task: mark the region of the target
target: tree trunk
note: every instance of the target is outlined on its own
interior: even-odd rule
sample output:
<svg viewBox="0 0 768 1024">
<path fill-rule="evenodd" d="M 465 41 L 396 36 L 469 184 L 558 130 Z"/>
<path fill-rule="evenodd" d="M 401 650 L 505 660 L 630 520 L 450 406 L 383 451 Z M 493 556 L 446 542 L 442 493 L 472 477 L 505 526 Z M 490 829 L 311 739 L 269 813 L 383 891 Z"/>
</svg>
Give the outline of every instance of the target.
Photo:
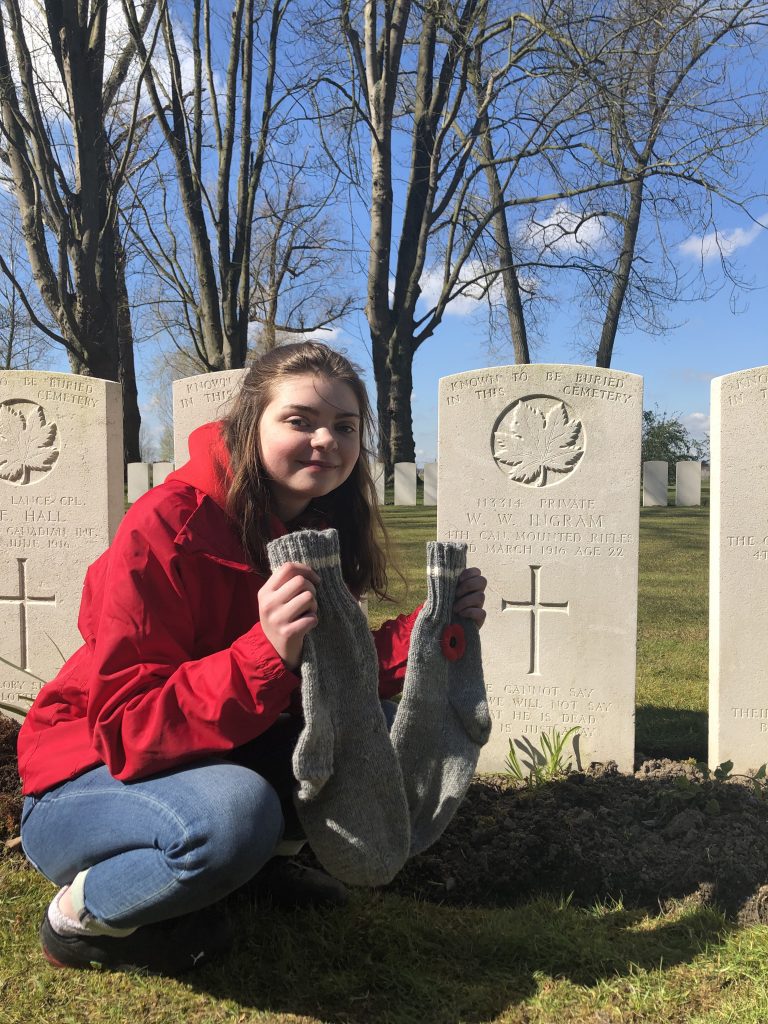
<svg viewBox="0 0 768 1024">
<path fill-rule="evenodd" d="M 496 165 L 491 157 L 486 166 L 486 178 L 488 182 L 491 203 L 495 210 L 493 217 L 493 228 L 505 299 L 505 305 L 515 360 L 519 364 L 531 363 L 522 300 L 513 254 L 506 213 L 503 204 L 504 200 L 498 176 Z"/>
<path fill-rule="evenodd" d="M 390 342 L 390 358 L 388 362 L 390 370 L 389 405 L 390 423 L 390 448 L 392 464 L 400 462 L 415 462 L 411 400 L 413 383 L 412 376 L 413 353 L 411 344 L 399 337 L 399 328 Z"/>
<path fill-rule="evenodd" d="M 33 73 L 33 52 L 24 33 L 27 26 L 17 0 L 7 0 L 0 15 L 0 108 L 11 173 L 32 273 L 46 306 L 56 322 L 74 373 L 123 383 L 126 455 L 137 458 L 139 421 L 129 307 L 124 278 L 123 255 L 115 225 L 118 198 L 111 168 L 113 157 L 105 126 L 104 75 L 107 3 L 79 4 L 72 0 L 46 0 L 41 9 L 45 13 L 51 51 L 66 91 L 65 111 L 71 126 L 65 170 L 60 166 L 58 153 L 68 132 L 61 125 L 55 131 L 40 111 L 47 105 L 47 93 Z M 117 57 L 110 88 L 113 96 L 131 64 L 129 50 Z M 19 71 L 13 78 L 5 35 L 10 27 Z"/>
<path fill-rule="evenodd" d="M 389 481 L 393 474 L 393 466 L 389 441 L 391 428 L 391 420 L 389 402 L 391 376 L 387 362 L 388 338 L 376 333 L 371 328 L 373 372 L 376 389 L 376 402 L 378 437 L 378 457 L 384 463 L 385 479 Z"/>
<path fill-rule="evenodd" d="M 643 201 L 644 179 L 640 177 L 628 186 L 629 196 L 629 206 L 625 219 L 622 246 L 606 311 L 595 365 L 604 368 L 610 368 L 615 340 L 619 325 L 622 308 L 632 270 Z"/>
<path fill-rule="evenodd" d="M 469 65 L 468 78 L 474 92 L 478 114 L 478 135 L 489 192 L 490 207 L 493 214 L 492 223 L 497 252 L 497 263 L 501 274 L 511 339 L 516 363 L 525 364 L 530 363 L 530 358 L 524 312 L 505 207 L 505 197 L 500 181 L 487 105 L 483 103 L 484 84 L 482 77 L 482 49 L 478 48 L 474 62 Z M 484 26 L 486 13 L 483 9 L 482 17 Z"/>
<path fill-rule="evenodd" d="M 120 252 L 117 276 L 117 317 L 119 360 L 119 380 L 122 386 L 123 402 L 123 442 L 125 463 L 141 461 L 140 440 L 141 415 L 139 410 L 134 357 L 134 344 L 129 301 L 125 278 L 125 260 L 122 245 L 118 240 Z"/>
</svg>

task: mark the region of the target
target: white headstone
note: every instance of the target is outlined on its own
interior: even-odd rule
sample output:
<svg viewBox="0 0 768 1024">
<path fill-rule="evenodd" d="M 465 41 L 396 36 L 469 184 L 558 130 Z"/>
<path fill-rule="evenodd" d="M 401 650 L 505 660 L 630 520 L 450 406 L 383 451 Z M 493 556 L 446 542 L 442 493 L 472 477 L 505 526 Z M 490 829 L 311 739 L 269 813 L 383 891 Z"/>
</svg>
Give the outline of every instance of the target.
<svg viewBox="0 0 768 1024">
<path fill-rule="evenodd" d="M 460 374 L 440 380 L 438 473 L 439 477 L 438 539 L 468 542 L 468 564 L 479 566 L 488 580 L 482 641 L 484 670 L 493 720 L 491 739 L 481 755 L 480 771 L 503 771 L 511 740 L 524 766 L 533 750 L 542 751 L 542 734 L 577 728 L 576 747 L 580 764 L 614 759 L 625 772 L 633 767 L 635 688 L 642 379 L 634 374 L 572 365 L 501 366 Z"/>
<path fill-rule="evenodd" d="M 385 468 L 383 463 L 379 461 L 372 461 L 370 465 L 372 477 L 374 482 L 378 503 L 381 505 L 385 504 Z"/>
<path fill-rule="evenodd" d="M 416 505 L 417 487 L 417 472 L 415 463 L 396 463 L 394 467 L 394 505 L 410 506 Z"/>
<path fill-rule="evenodd" d="M 174 463 L 179 467 L 189 459 L 187 440 L 192 431 L 205 423 L 220 419 L 229 411 L 230 403 L 247 372 L 247 368 L 200 375 L 173 381 Z"/>
<path fill-rule="evenodd" d="M 768 445 L 768 365 L 715 378 L 711 385 L 710 570 L 710 606 L 709 759 L 712 768 L 730 759 L 737 774 L 758 768 L 768 761 Z"/>
<path fill-rule="evenodd" d="M 668 463 L 664 461 L 652 460 L 643 463 L 643 490 L 642 503 L 644 507 L 667 506 L 668 502 L 667 490 L 668 482 Z"/>
<path fill-rule="evenodd" d="M 423 504 L 426 506 L 433 506 L 437 505 L 437 463 L 429 463 L 424 466 L 423 493 Z"/>
<path fill-rule="evenodd" d="M 692 507 L 701 505 L 701 461 L 682 461 L 676 463 L 676 495 L 675 502 L 676 506 Z"/>
<path fill-rule="evenodd" d="M 146 463 L 127 463 L 127 499 L 129 503 L 133 503 L 151 488 L 150 475 L 150 465 Z"/>
<path fill-rule="evenodd" d="M 0 657 L 0 702 L 26 706 L 20 695 L 34 695 L 41 685 L 30 673 L 47 682 L 83 641 L 76 626 L 86 568 L 107 548 L 123 515 L 124 503 L 121 387 L 118 383 L 68 374 L 36 371 L 7 371 L 0 373 L 0 548 Z"/>
<path fill-rule="evenodd" d="M 163 483 L 167 477 L 173 470 L 173 463 L 169 462 L 159 462 L 152 465 L 152 481 L 153 487 Z"/>
</svg>

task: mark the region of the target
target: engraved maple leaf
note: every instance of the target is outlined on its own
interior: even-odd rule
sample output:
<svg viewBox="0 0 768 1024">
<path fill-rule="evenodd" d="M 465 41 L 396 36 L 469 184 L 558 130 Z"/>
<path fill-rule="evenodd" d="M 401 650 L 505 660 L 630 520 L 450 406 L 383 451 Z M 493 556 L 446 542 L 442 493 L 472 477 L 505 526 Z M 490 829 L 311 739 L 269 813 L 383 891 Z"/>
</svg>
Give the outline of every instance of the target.
<svg viewBox="0 0 768 1024">
<path fill-rule="evenodd" d="M 583 454 L 583 441 L 581 437 L 581 421 L 574 419 L 570 421 L 563 402 L 558 403 L 546 414 L 535 404 L 521 401 L 516 408 L 508 429 L 497 431 L 494 436 L 494 456 L 498 462 L 510 466 L 509 477 L 514 481 L 544 485 L 549 472 L 566 472 L 576 464 Z"/>
<path fill-rule="evenodd" d="M 46 423 L 43 411 L 38 405 L 27 413 L 26 417 L 11 406 L 3 405 L 0 409 L 0 478 L 11 481 L 26 480 L 30 470 L 47 470 L 58 456 L 58 449 L 55 444 L 56 427 L 54 423 Z"/>
</svg>

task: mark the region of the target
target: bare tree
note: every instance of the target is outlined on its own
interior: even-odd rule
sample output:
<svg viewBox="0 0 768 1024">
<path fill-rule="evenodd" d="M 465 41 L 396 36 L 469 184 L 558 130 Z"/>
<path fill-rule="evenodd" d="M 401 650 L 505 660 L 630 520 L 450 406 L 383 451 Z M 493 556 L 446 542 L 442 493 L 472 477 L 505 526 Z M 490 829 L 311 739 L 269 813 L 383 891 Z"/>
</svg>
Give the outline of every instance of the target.
<svg viewBox="0 0 768 1024">
<path fill-rule="evenodd" d="M 56 326 L 55 330 L 39 319 L 23 291 L 19 292 L 35 327 L 66 349 L 73 371 L 121 382 L 123 387 L 125 456 L 131 461 L 139 457 L 139 417 L 124 258 L 116 222 L 119 192 L 130 164 L 133 142 L 131 129 L 123 139 L 122 154 L 115 152 L 105 126 L 107 112 L 126 80 L 135 54 L 134 42 L 127 40 L 106 71 L 108 0 L 44 0 L 45 26 L 36 13 L 33 21 L 27 20 L 22 0 L 4 0 L 0 8 L 0 159 L 5 164 L 21 218 L 22 231 L 34 281 Z M 150 21 L 155 0 L 148 0 L 136 31 L 142 35 Z M 19 284 L 6 260 L 0 255 L 0 268 L 12 283 Z"/>
<path fill-rule="evenodd" d="M 302 245 L 306 266 L 309 209 L 306 203 L 297 203 L 290 159 L 281 161 L 280 151 L 302 145 L 302 124 L 306 119 L 296 99 L 309 87 L 294 59 L 280 64 L 286 19 L 293 0 L 234 0 L 227 28 L 228 48 L 222 83 L 215 61 L 221 38 L 214 44 L 216 14 L 208 0 L 192 0 L 189 34 L 191 73 L 184 77 L 181 45 L 188 38 L 174 19 L 170 5 L 164 2 L 160 14 L 167 75 L 157 65 L 148 67 L 147 88 L 164 143 L 171 155 L 187 233 L 182 240 L 177 226 L 167 214 L 172 202 L 165 193 L 161 218 L 153 217 L 154 207 L 147 207 L 153 244 L 145 246 L 145 256 L 166 282 L 172 295 L 173 317 L 183 325 L 205 370 L 242 367 L 247 359 L 250 319 L 260 311 L 268 319 L 276 313 L 263 305 L 276 302 L 295 263 L 297 246 Z M 271 282 L 262 280 L 254 292 L 254 268 L 265 256 L 263 231 L 254 240 L 254 224 L 264 225 L 266 216 L 278 232 L 266 237 L 274 248 L 272 300 L 265 299 Z M 123 0 L 139 51 L 144 53 L 138 13 L 131 0 Z M 278 182 L 289 182 L 279 204 L 270 207 L 270 196 Z M 344 301 L 330 305 L 325 320 L 330 321 L 343 313 Z M 292 230 L 295 234 L 288 263 L 282 268 L 280 262 Z M 293 330 L 288 320 L 278 327 Z"/>
<path fill-rule="evenodd" d="M 348 251 L 338 238 L 339 232 L 330 215 L 324 213 L 329 201 L 327 189 L 320 196 L 312 196 L 301 180 L 302 167 L 297 167 L 288 178 L 286 186 L 267 191 L 256 219 L 253 250 L 250 323 L 258 326 L 261 350 L 273 349 L 279 340 L 321 331 L 344 319 L 353 305 L 353 296 L 342 274 L 342 263 Z"/>
<path fill-rule="evenodd" d="M 345 97 L 355 124 L 365 131 L 369 144 L 370 226 L 366 314 L 370 325 L 373 367 L 376 380 L 381 452 L 389 471 L 395 461 L 414 461 L 411 413 L 412 365 L 416 351 L 436 331 L 450 302 L 462 296 L 485 297 L 501 272 L 511 309 L 519 279 L 515 280 L 510 237 L 503 241 L 504 221 L 495 216 L 502 210 L 541 201 L 541 168 L 561 122 L 558 98 L 539 100 L 542 55 L 548 52 L 553 27 L 532 14 L 510 15 L 507 6 L 494 8 L 488 0 L 432 0 L 418 7 L 409 0 L 367 0 L 360 6 L 341 0 L 342 28 L 354 79 L 334 82 L 340 95 Z M 494 152 L 491 127 L 502 99 L 511 90 L 516 97 L 512 110 L 493 131 L 506 131 L 515 139 Z M 488 238 L 493 229 L 508 252 L 487 263 Z M 519 359 L 529 358 L 521 307 L 516 342 Z M 429 308 L 418 307 L 427 278 L 436 291 Z M 571 186 L 560 184 L 543 195 L 571 195 Z M 404 185 L 397 180 L 406 153 L 409 165 Z M 526 97 L 535 105 L 535 118 L 525 111 Z M 520 176 L 526 183 L 513 190 L 511 182 Z M 568 98 L 568 88 L 563 84 L 560 100 Z"/>
<path fill-rule="evenodd" d="M 173 399 L 172 394 L 173 381 L 207 372 L 190 349 L 159 349 L 150 359 L 145 374 L 145 384 L 148 395 L 147 415 L 144 421 L 148 425 L 142 436 L 143 452 L 153 457 L 142 461 L 174 461 Z M 150 422 L 155 429 L 151 431 Z"/>
<path fill-rule="evenodd" d="M 336 151 L 346 132 L 345 166 L 355 185 L 365 184 L 370 215 L 366 314 L 369 321 L 383 456 L 387 464 L 414 458 L 410 405 L 413 355 L 437 328 L 449 303 L 461 296 L 495 298 L 500 286 L 516 359 L 530 359 L 530 295 L 541 296 L 556 270 L 585 274 L 605 330 L 597 361 L 607 366 L 620 316 L 654 317 L 665 296 L 680 295 L 680 281 L 644 264 L 651 250 L 638 248 L 638 209 L 652 209 L 658 244 L 669 237 L 664 216 L 695 211 L 691 189 L 739 201 L 723 184 L 739 144 L 756 132 L 763 117 L 755 105 L 757 89 L 738 91 L 738 73 L 728 89 L 722 61 L 732 43 L 745 52 L 765 17 L 764 0 L 702 0 L 662 6 L 660 0 L 601 5 L 573 0 L 537 0 L 516 13 L 490 0 L 342 0 L 337 4 L 351 75 L 344 75 L 344 62 L 326 63 L 325 80 L 335 92 Z M 327 52 L 330 29 L 321 40 Z"/>
<path fill-rule="evenodd" d="M 34 285 L 30 280 L 29 269 L 23 254 L 24 244 L 21 236 L 18 211 L 14 205 L 4 204 L 8 208 L 3 210 L 0 220 L 4 239 L 4 257 L 13 277 L 0 274 L 0 369 L 32 369 L 41 365 L 49 353 L 53 343 L 32 322 L 25 302 L 32 302 L 37 318 L 44 316 L 34 299 Z"/>
<path fill-rule="evenodd" d="M 552 213 L 551 206 L 537 218 L 540 261 L 552 268 L 578 271 L 583 310 L 599 328 L 593 351 L 597 366 L 610 367 L 617 333 L 624 322 L 660 334 L 665 328 L 663 309 L 687 296 L 696 297 L 706 285 L 700 274 L 684 274 L 673 241 L 681 226 L 690 235 L 714 229 L 714 202 L 749 214 L 753 199 L 745 186 L 751 143 L 768 124 L 763 51 L 768 14 L 766 0 L 641 0 L 622 0 L 601 11 L 567 3 L 573 30 L 550 67 L 554 78 L 563 72 L 573 84 L 574 119 L 572 135 L 585 155 L 578 159 L 573 148 L 555 169 L 555 179 L 598 186 L 596 192 L 581 189 L 582 200 Z M 724 248 L 721 254 L 723 269 L 733 277 L 734 269 Z M 621 182 L 601 189 L 600 182 Z M 574 77 L 576 59 L 582 72 Z"/>
<path fill-rule="evenodd" d="M 246 362 L 256 354 L 292 338 L 327 329 L 345 319 L 353 305 L 353 295 L 342 267 L 349 251 L 340 238 L 340 227 L 330 211 L 332 181 L 317 194 L 312 193 L 300 167 L 288 167 L 281 183 L 270 176 L 270 185 L 263 181 L 259 205 L 253 214 L 246 334 Z M 205 325 L 197 295 L 195 266 L 188 233 L 184 232 L 174 200 L 161 177 L 141 186 L 142 199 L 135 198 L 134 206 L 143 208 L 143 216 L 130 224 L 131 244 L 145 264 L 144 283 L 136 302 L 147 309 L 151 333 L 171 338 L 178 351 L 189 350 L 199 365 L 198 372 L 210 370 L 205 343 Z"/>
<path fill-rule="evenodd" d="M 451 217 L 450 204 L 461 189 L 475 137 L 454 144 L 453 130 L 467 89 L 467 67 L 477 31 L 482 24 L 483 0 L 465 0 L 461 4 L 429 2 L 418 9 L 410 0 L 367 0 L 361 8 L 343 0 L 340 7 L 343 34 L 354 76 L 350 83 L 338 82 L 340 93 L 350 98 L 354 115 L 365 129 L 370 145 L 369 190 L 370 225 L 366 313 L 370 329 L 380 435 L 380 449 L 389 473 L 395 461 L 414 461 L 414 450 L 410 403 L 413 359 L 417 349 L 433 332 L 449 299 L 463 291 L 458 277 L 464 259 L 445 263 L 444 284 L 436 308 L 420 320 L 416 308 L 427 263 L 430 238 L 438 222 L 447 217 L 450 235 L 462 226 L 460 217 Z M 404 192 L 396 206 L 396 176 L 407 146 L 410 150 L 410 168 Z M 407 123 L 406 136 L 400 138 L 401 119 Z"/>
</svg>

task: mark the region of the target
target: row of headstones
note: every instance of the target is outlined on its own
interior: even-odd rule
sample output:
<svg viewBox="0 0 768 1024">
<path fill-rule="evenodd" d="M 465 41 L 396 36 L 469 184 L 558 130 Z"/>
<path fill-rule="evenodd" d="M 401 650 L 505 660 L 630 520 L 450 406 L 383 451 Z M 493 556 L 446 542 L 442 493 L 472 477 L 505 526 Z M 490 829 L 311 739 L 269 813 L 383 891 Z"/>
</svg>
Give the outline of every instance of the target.
<svg viewBox="0 0 768 1024">
<path fill-rule="evenodd" d="M 548 730 L 576 728 L 580 762 L 615 760 L 627 772 L 633 764 L 642 380 L 637 375 L 577 366 L 530 365 L 492 368 L 441 379 L 439 392 L 437 537 L 467 543 L 469 563 L 479 566 L 488 580 L 483 647 L 484 671 L 495 726 L 479 767 L 502 771 L 510 743 L 534 756 Z M 0 375 L 0 567 L 0 702 L 15 702 L 38 687 L 80 643 L 76 622 L 85 570 L 110 542 L 124 512 L 121 389 L 116 383 L 62 374 L 8 371 Z M 767 367 L 721 377 L 712 382 L 710 562 L 710 762 L 732 760 L 739 771 L 768 760 L 768 484 L 768 371 Z M 222 416 L 245 370 L 174 382 L 175 463 L 187 461 L 187 436 L 195 426 Z"/>
<path fill-rule="evenodd" d="M 144 463 L 128 463 L 126 468 L 127 500 L 129 504 L 134 502 L 152 488 L 161 484 L 173 470 L 174 464 L 170 462 L 160 462 L 152 464 Z"/>
<path fill-rule="evenodd" d="M 675 506 L 692 507 L 701 505 L 702 475 L 702 467 L 700 461 L 680 461 L 675 464 Z M 653 460 L 643 462 L 642 491 L 642 503 L 644 507 L 668 506 L 668 477 L 669 467 L 667 461 Z"/>
<path fill-rule="evenodd" d="M 484 674 L 495 728 L 480 760 L 481 770 L 500 770 L 511 745 L 525 763 L 541 754 L 554 729 L 561 735 L 574 728 L 581 763 L 616 761 L 624 772 L 633 768 L 637 621 L 642 407 L 642 379 L 634 374 L 567 365 L 492 368 L 442 379 L 439 392 L 437 533 L 439 538 L 466 542 L 470 558 L 488 578 L 483 646 Z M 712 767 L 731 759 L 737 772 L 753 769 L 768 761 L 768 462 L 768 366 L 718 377 L 711 384 L 709 752 Z"/>
<path fill-rule="evenodd" d="M 168 462 L 152 463 L 128 463 L 127 468 L 127 502 L 132 503 L 153 487 L 162 483 L 173 469 L 173 463 Z M 394 505 L 415 506 L 417 502 L 417 466 L 412 463 L 397 463 L 394 468 Z M 422 501 L 424 506 L 435 506 L 437 502 L 437 463 L 425 464 L 423 472 L 423 492 Z M 379 462 L 373 462 L 371 468 L 379 504 L 385 504 L 385 486 L 384 465 Z"/>
<path fill-rule="evenodd" d="M 693 507 L 701 505 L 702 466 L 700 461 L 680 461 L 675 464 L 675 505 L 681 507 Z M 643 462 L 643 480 L 642 503 L 644 507 L 668 505 L 668 462 L 655 460 Z M 417 469 L 414 463 L 396 463 L 394 467 L 394 505 L 413 506 L 417 504 Z M 437 506 L 437 463 L 429 463 L 424 466 L 423 481 L 423 505 L 428 506 Z M 382 463 L 375 463 L 374 476 L 380 505 L 384 503 L 384 471 Z"/>
<path fill-rule="evenodd" d="M 152 463 L 128 463 L 127 468 L 127 500 L 131 504 L 153 487 L 162 483 L 173 469 L 173 462 Z M 701 463 L 697 461 L 676 462 L 675 506 L 692 507 L 701 505 Z M 642 503 L 644 507 L 668 505 L 668 463 L 664 461 L 648 461 L 643 463 L 643 484 Z M 394 467 L 394 505 L 399 506 L 415 506 L 417 502 L 417 466 L 413 463 L 396 463 Z M 423 506 L 437 506 L 437 463 L 427 463 L 423 471 Z M 384 467 L 381 462 L 374 462 L 371 467 L 379 504 L 385 504 Z"/>
<path fill-rule="evenodd" d="M 394 464 L 394 480 L 393 501 L 395 506 L 413 506 L 417 505 L 418 481 L 418 471 L 415 463 L 403 463 Z M 426 463 L 423 470 L 423 483 L 422 502 L 424 506 L 437 506 L 437 463 Z M 378 500 L 381 505 L 385 504 L 385 475 L 383 462 L 374 462 L 371 467 Z"/>
</svg>

